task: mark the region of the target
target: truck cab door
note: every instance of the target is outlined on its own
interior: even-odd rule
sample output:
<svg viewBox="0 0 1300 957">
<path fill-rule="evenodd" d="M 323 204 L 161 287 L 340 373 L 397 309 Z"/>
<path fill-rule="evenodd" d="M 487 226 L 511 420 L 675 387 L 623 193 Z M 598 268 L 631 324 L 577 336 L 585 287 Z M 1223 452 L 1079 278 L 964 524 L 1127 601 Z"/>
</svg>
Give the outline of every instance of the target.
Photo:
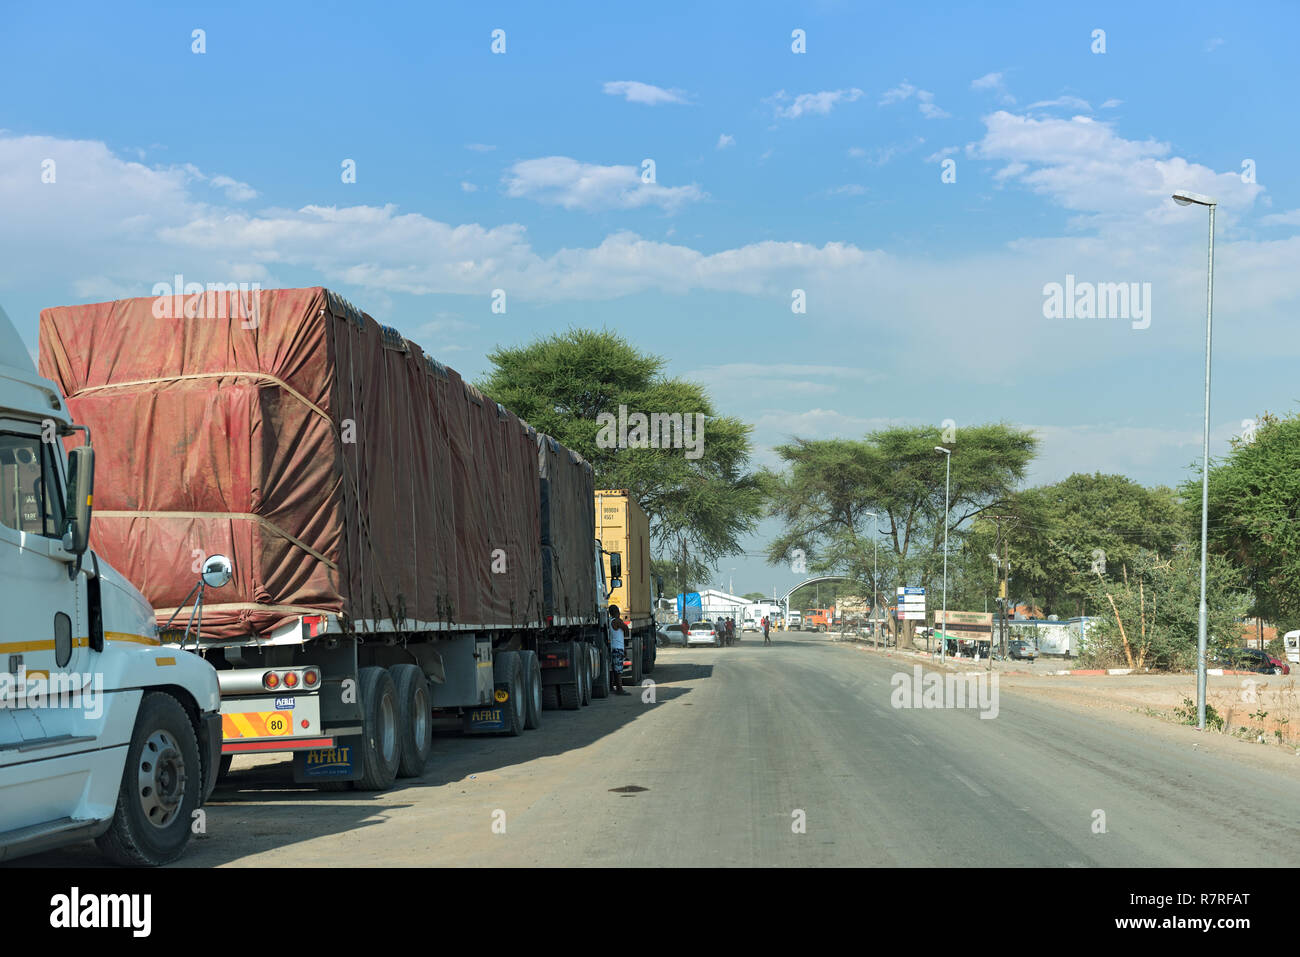
<svg viewBox="0 0 1300 957">
<path fill-rule="evenodd" d="M 85 735 L 89 724 L 84 709 L 56 696 L 59 689 L 81 688 L 88 651 L 85 576 L 71 580 L 61 544 L 64 504 L 58 447 L 42 440 L 35 423 L 0 419 L 0 595 L 3 599 L 3 614 L 0 618 L 0 690 L 6 700 L 0 710 L 0 833 L 69 815 L 80 799 L 90 759 L 68 761 L 67 754 L 78 749 L 69 745 Z M 58 777 L 49 780 L 41 762 L 58 757 Z"/>
</svg>

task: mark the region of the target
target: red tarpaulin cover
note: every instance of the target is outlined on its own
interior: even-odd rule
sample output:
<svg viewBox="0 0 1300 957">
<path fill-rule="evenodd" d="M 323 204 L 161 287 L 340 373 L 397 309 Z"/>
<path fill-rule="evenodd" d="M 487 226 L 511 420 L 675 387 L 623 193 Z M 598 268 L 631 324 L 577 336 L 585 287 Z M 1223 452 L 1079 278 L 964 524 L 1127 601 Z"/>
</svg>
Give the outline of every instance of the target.
<svg viewBox="0 0 1300 957">
<path fill-rule="evenodd" d="M 356 621 L 431 622 L 500 627 L 537 623 L 541 614 L 538 454 L 535 431 L 409 342 L 325 289 L 311 288 L 136 299 L 42 310 L 40 321 L 40 371 L 61 386 L 75 420 L 89 426 L 97 453 L 92 548 L 138 586 L 164 621 L 193 588 L 202 556 L 225 553 L 235 565 L 231 585 L 207 592 L 202 630 L 209 637 L 262 636 L 295 615 L 328 610 Z"/>
</svg>

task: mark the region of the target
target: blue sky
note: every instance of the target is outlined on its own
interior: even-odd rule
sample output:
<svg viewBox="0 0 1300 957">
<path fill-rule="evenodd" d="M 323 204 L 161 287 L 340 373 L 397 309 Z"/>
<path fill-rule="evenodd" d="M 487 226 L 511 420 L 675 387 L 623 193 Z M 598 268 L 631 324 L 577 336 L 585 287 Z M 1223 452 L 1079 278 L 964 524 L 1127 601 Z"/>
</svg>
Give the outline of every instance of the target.
<svg viewBox="0 0 1300 957">
<path fill-rule="evenodd" d="M 1246 418 L 1294 408 L 1300 231 L 1293 41 L 1300 16 L 1295 5 L 1259 4 L 1246 16 L 1220 5 L 1008 5 L 985 7 L 654 3 L 647 5 L 188 5 L 178 9 L 70 4 L 55 17 L 32 6 L 8 12 L 0 50 L 11 76 L 0 110 L 0 300 L 32 347 L 40 307 L 148 293 L 179 271 L 192 281 L 332 286 L 473 378 L 491 349 L 576 325 L 607 325 L 670 360 L 669 372 L 707 381 L 721 410 L 755 423 L 758 462 L 788 436 L 855 436 L 887 423 L 955 423 L 962 424 L 1002 419 L 1038 430 L 1043 442 L 1033 481 L 1055 481 L 1074 471 L 1117 471 L 1146 483 L 1178 482 L 1199 454 L 1206 214 L 1167 199 L 1180 186 L 1218 198 L 1213 448 L 1221 451 Z M 1096 283 L 1150 283 L 1150 321 L 1044 318 L 1044 285 L 1069 276 Z M 753 558 L 737 557 L 737 588 L 767 591 L 794 578 Z M 507 314 L 491 314 L 492 289 L 507 290 Z M 791 313 L 792 289 L 806 291 L 807 313 Z M 792 53 L 792 30 L 806 31 L 806 53 Z M 505 54 L 492 54 L 492 30 L 505 30 Z M 654 160 L 656 183 L 641 183 L 642 160 Z M 340 181 L 345 159 L 356 161 L 356 183 Z M 192 53 L 192 30 L 203 29 L 206 53 Z M 943 160 L 955 162 L 956 182 L 941 181 Z M 44 161 L 55 161 L 55 183 L 40 181 Z M 1105 30 L 1105 53 L 1093 53 L 1094 30 Z"/>
</svg>

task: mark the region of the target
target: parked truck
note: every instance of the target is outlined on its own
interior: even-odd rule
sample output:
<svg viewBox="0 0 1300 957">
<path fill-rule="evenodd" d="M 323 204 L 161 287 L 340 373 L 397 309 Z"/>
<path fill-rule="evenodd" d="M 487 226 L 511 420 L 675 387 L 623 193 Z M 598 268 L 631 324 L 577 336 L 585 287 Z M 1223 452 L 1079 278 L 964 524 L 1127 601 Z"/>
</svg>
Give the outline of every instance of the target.
<svg viewBox="0 0 1300 957">
<path fill-rule="evenodd" d="M 595 511 L 598 537 L 606 554 L 606 573 L 611 578 L 619 578 L 610 568 L 615 553 L 622 557 L 622 584 L 611 590 L 610 602 L 618 607 L 629 627 L 630 641 L 626 642 L 624 674 L 630 677 L 633 684 L 639 684 L 643 675 L 653 673 L 657 654 L 656 625 L 653 612 L 652 586 L 662 593 L 662 584 L 656 580 L 653 586 L 650 562 L 650 536 L 648 516 L 627 489 L 605 489 L 595 491 Z"/>
<path fill-rule="evenodd" d="M 221 691 L 223 765 L 240 752 L 293 752 L 295 780 L 346 782 L 373 791 L 422 773 L 432 748 L 432 718 L 456 717 L 466 732 L 518 734 L 540 724 L 544 707 L 577 708 L 608 692 L 607 585 L 594 525 L 592 469 L 579 456 L 525 423 L 410 342 L 326 289 L 309 288 L 134 299 L 42 311 L 41 368 L 64 388 L 70 408 L 103 437 L 103 491 L 95 531 L 98 549 L 139 584 L 159 623 L 194 615 L 186 578 L 159 556 L 196 560 L 219 551 L 233 560 L 231 595 L 203 605 L 195 649 L 216 667 Z"/>
<path fill-rule="evenodd" d="M 100 550 L 89 548 L 96 475 L 92 432 L 71 415 L 54 382 L 37 375 L 23 341 L 0 309 L 0 598 L 4 611 L 0 634 L 0 860 L 91 839 L 118 863 L 158 865 L 180 858 L 193 829 L 193 816 L 214 786 L 221 740 L 217 676 L 199 657 L 161 648 L 152 608 Z M 99 474 L 99 498 L 113 498 L 115 476 Z M 172 552 L 158 558 L 189 571 L 190 562 Z"/>
</svg>

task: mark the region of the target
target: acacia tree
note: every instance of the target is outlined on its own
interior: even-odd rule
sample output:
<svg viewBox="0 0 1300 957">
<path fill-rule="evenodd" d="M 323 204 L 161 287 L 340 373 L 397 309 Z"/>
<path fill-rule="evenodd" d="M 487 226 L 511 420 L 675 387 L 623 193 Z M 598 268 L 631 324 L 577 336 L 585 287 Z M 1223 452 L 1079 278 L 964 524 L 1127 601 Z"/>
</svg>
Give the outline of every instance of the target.
<svg viewBox="0 0 1300 957">
<path fill-rule="evenodd" d="M 835 573 L 872 582 L 872 590 L 888 593 L 890 582 L 931 586 L 941 570 L 946 517 L 950 557 L 956 553 L 964 525 L 1007 497 L 1021 480 L 1038 444 L 1032 433 L 1003 424 L 989 424 L 966 428 L 946 442 L 940 429 L 931 427 L 899 428 L 876 431 L 859 441 L 798 439 L 775 450 L 789 469 L 784 473 L 764 472 L 763 479 L 771 515 L 781 520 L 786 529 L 767 549 L 772 563 L 803 559 L 811 571 Z M 880 549 L 879 574 L 873 581 L 872 512 L 876 513 L 884 547 Z M 952 449 L 949 510 L 945 512 L 945 456 L 934 449 L 939 445 Z"/>
<path fill-rule="evenodd" d="M 757 478 L 749 469 L 752 427 L 737 418 L 719 415 L 706 391 L 698 384 L 665 376 L 666 359 L 640 351 L 611 330 L 573 329 L 517 347 L 499 347 L 487 355 L 493 367 L 477 384 L 481 390 L 540 430 L 582 455 L 593 465 L 598 488 L 627 488 L 650 516 L 652 541 L 659 554 L 666 584 L 704 580 L 721 557 L 741 551 L 740 537 L 753 530 L 762 511 L 762 496 Z M 622 405 L 630 413 L 678 415 L 694 424 L 697 414 L 704 425 L 685 447 L 633 447 L 608 442 L 607 415 L 618 417 Z"/>
</svg>

